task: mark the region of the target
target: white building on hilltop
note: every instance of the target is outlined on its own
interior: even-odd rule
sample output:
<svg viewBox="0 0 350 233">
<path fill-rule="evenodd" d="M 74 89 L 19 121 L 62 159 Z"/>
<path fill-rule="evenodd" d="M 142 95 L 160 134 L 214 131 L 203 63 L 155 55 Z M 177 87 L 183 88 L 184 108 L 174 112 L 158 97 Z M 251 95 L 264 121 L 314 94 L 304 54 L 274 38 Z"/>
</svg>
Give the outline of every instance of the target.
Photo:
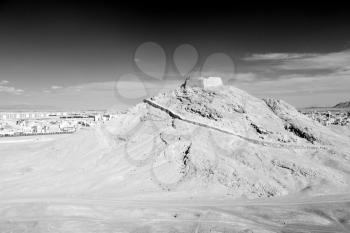
<svg viewBox="0 0 350 233">
<path fill-rule="evenodd" d="M 214 87 L 218 87 L 223 85 L 222 79 L 219 77 L 191 77 L 185 80 L 184 86 L 199 87 L 204 89 Z"/>
</svg>

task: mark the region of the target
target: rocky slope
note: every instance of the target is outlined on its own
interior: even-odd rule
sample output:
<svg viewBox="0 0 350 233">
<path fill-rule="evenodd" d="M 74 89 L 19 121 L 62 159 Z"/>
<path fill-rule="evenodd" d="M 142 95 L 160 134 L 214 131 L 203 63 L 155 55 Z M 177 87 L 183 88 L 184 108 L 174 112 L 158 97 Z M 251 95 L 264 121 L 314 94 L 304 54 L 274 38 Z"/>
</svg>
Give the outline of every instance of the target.
<svg viewBox="0 0 350 233">
<path fill-rule="evenodd" d="M 223 189 L 223 193 L 236 196 L 243 195 L 251 197 L 275 196 L 305 190 L 317 190 L 316 192 L 330 191 L 331 186 L 347 188 L 347 173 L 349 169 L 348 139 L 334 133 L 327 128 L 301 114 L 294 108 L 283 101 L 271 99 L 265 100 L 258 99 L 234 87 L 225 86 L 206 90 L 194 87 L 181 88 L 169 93 L 164 93 L 145 101 L 145 107 L 149 109 L 146 115 L 152 116 L 151 112 L 157 109 L 166 115 L 168 123 L 160 127 L 167 146 L 171 145 L 176 149 L 176 145 L 180 140 L 187 145 L 187 153 L 181 154 L 184 149 L 179 150 L 182 161 L 177 161 L 181 166 L 178 172 L 184 176 L 176 188 L 181 188 L 183 183 L 189 182 L 193 179 L 200 179 L 199 183 L 214 184 Z M 174 134 L 182 136 L 175 138 L 170 136 Z M 191 131 L 183 134 L 184 129 Z"/>
<path fill-rule="evenodd" d="M 222 198 L 246 197 L 250 198 L 278 196 L 295 193 L 321 194 L 326 193 L 336 193 L 349 191 L 350 157 L 349 139 L 338 134 L 300 114 L 297 110 L 283 101 L 271 99 L 261 100 L 231 86 L 225 86 L 205 89 L 187 86 L 147 99 L 113 121 L 99 128 L 80 132 L 57 141 L 22 149 L 9 146 L 3 149 L 9 154 L 2 157 L 0 182 L 2 191 L 0 197 L 56 195 L 123 198 L 177 198 L 181 197 Z"/>
</svg>

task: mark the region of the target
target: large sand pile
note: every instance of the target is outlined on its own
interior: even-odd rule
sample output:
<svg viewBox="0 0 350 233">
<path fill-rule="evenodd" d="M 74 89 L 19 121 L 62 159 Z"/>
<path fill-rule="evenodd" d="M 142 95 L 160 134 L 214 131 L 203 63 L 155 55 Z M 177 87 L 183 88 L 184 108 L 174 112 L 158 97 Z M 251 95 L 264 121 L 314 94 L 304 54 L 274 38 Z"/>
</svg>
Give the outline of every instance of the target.
<svg viewBox="0 0 350 233">
<path fill-rule="evenodd" d="M 134 107 L 114 121 L 96 129 L 87 130 L 52 142 L 48 142 L 38 145 L 4 146 L 3 150 L 6 154 L 1 155 L 0 171 L 1 197 L 6 198 L 29 196 L 58 196 L 67 195 L 76 197 L 151 198 L 206 197 L 217 198 L 246 197 L 250 198 L 278 196 L 294 193 L 305 193 L 312 194 L 349 192 L 350 153 L 349 138 L 342 136 L 307 118 L 283 101 L 271 99 L 261 100 L 231 86 L 214 87 L 205 89 L 187 86 L 153 97 Z"/>
</svg>

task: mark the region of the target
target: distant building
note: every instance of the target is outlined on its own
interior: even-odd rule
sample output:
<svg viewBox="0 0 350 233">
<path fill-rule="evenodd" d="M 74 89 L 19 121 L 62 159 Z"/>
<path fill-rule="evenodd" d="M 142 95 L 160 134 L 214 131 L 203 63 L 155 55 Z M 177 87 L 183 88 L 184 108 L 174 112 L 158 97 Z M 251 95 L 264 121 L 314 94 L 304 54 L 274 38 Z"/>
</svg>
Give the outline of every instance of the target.
<svg viewBox="0 0 350 233">
<path fill-rule="evenodd" d="M 198 87 L 206 89 L 207 88 L 222 86 L 223 84 L 222 79 L 219 77 L 191 77 L 185 81 L 184 86 Z"/>
<path fill-rule="evenodd" d="M 64 115 L 68 114 L 64 112 L 55 113 L 47 112 L 0 112 L 0 120 L 10 120 L 29 119 L 37 119 L 54 117 Z"/>
<path fill-rule="evenodd" d="M 113 115 L 108 114 L 104 111 L 88 111 L 86 112 L 83 111 L 79 112 L 0 112 L 0 137 L 7 136 L 22 136 L 42 134 L 69 133 L 73 133 L 82 127 L 90 127 L 111 120 Z"/>
</svg>

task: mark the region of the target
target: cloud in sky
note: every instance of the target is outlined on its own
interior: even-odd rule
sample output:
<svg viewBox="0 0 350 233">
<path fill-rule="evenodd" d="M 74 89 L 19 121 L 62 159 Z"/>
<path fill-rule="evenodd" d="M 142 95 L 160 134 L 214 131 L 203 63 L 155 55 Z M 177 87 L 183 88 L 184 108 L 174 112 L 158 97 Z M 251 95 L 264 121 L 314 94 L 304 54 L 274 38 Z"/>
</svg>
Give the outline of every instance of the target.
<svg viewBox="0 0 350 233">
<path fill-rule="evenodd" d="M 255 63 L 259 63 L 259 67 L 255 69 L 252 75 L 256 77 L 255 81 L 247 84 L 241 83 L 241 87 L 259 96 L 271 96 L 280 98 L 289 99 L 293 96 L 292 104 L 299 106 L 316 105 L 320 106 L 331 105 L 340 101 L 341 99 L 346 100 L 350 100 L 350 50 L 322 54 L 300 53 L 280 53 L 254 54 L 243 59 L 249 65 L 254 69 Z"/>
<path fill-rule="evenodd" d="M 0 80 L 0 85 L 5 85 L 9 83 L 9 81 L 5 80 Z"/>
<path fill-rule="evenodd" d="M 249 61 L 267 61 L 280 60 L 297 59 L 315 56 L 317 54 L 299 53 L 269 53 L 265 54 L 253 54 L 250 56 L 244 58 L 244 60 Z"/>
<path fill-rule="evenodd" d="M 0 83 L 0 93 L 3 93 L 15 95 L 19 95 L 23 93 L 24 91 L 24 90 L 16 88 L 12 86 L 7 85 L 10 83 L 10 82 L 6 80 L 1 80 Z"/>
<path fill-rule="evenodd" d="M 253 82 L 258 80 L 257 74 L 256 74 L 252 72 L 249 72 L 245 73 L 238 73 L 234 75 L 233 80 L 235 82 L 240 82 L 244 83 L 249 82 L 247 83 Z M 234 83 L 233 84 L 234 86 Z"/>
<path fill-rule="evenodd" d="M 60 89 L 63 87 L 61 86 L 54 85 L 50 87 L 52 88 L 51 89 L 55 90 Z"/>
<path fill-rule="evenodd" d="M 345 51 L 329 53 L 324 54 L 308 53 L 303 54 L 293 53 L 280 53 L 258 54 L 254 54 L 250 56 L 244 58 L 245 61 L 256 61 L 263 62 L 274 61 L 274 64 L 268 64 L 273 66 L 274 69 L 283 70 L 318 70 L 316 69 L 324 70 L 329 69 L 334 71 L 341 70 L 346 70 L 350 68 L 350 50 L 345 50 Z"/>
</svg>

